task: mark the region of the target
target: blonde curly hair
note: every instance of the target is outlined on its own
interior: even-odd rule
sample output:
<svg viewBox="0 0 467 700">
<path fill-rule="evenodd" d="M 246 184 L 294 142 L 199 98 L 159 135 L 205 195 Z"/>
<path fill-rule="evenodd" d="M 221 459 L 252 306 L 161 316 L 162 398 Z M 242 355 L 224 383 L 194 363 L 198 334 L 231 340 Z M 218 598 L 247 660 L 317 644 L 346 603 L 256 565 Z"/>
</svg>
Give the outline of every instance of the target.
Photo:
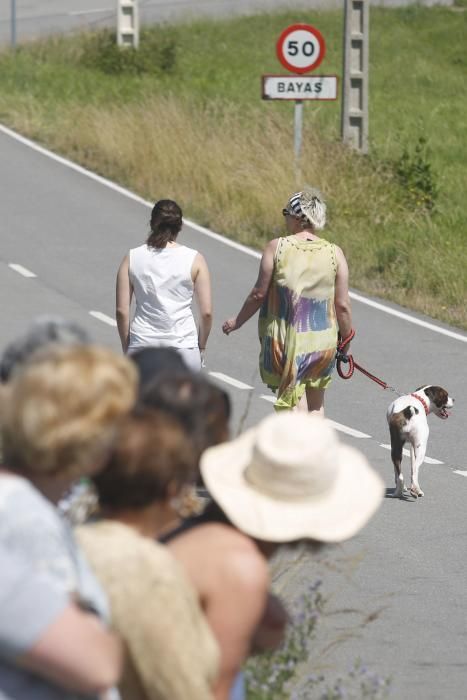
<svg viewBox="0 0 467 700">
<path fill-rule="evenodd" d="M 7 466 L 18 472 L 48 476 L 76 478 L 93 472 L 105 458 L 120 420 L 134 405 L 137 388 L 137 371 L 129 360 L 105 348 L 93 345 L 83 346 L 66 346 L 54 345 L 35 354 L 29 363 L 2 389 L 1 404 L 1 431 L 4 460 Z"/>
</svg>

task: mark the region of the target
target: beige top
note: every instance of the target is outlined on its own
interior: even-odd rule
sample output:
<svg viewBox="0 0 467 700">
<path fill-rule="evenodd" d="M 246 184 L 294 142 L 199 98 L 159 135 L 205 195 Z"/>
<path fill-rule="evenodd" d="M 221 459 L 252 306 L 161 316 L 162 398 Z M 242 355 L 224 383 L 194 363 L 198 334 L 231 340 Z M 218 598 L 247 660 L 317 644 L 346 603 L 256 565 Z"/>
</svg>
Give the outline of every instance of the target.
<svg viewBox="0 0 467 700">
<path fill-rule="evenodd" d="M 143 537 L 126 525 L 112 521 L 102 521 L 77 528 L 77 539 L 109 598 L 113 626 L 126 643 L 128 653 L 120 688 L 123 700 L 212 700 L 212 687 L 219 671 L 219 652 L 217 644 L 200 608 L 196 594 L 179 564 L 164 546 Z"/>
</svg>

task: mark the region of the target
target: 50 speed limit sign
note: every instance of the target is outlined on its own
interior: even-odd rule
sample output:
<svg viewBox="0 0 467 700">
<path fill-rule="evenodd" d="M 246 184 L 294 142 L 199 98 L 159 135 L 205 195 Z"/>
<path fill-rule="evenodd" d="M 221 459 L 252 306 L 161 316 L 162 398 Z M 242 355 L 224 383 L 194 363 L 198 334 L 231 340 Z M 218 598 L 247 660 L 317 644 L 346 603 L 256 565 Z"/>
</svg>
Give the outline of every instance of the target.
<svg viewBox="0 0 467 700">
<path fill-rule="evenodd" d="M 295 24 L 286 28 L 281 34 L 277 42 L 276 49 L 278 59 L 287 70 L 297 74 L 303 74 L 311 71 L 318 67 L 322 61 L 325 55 L 325 44 L 324 39 L 320 32 L 311 25 L 303 24 Z"/>
</svg>

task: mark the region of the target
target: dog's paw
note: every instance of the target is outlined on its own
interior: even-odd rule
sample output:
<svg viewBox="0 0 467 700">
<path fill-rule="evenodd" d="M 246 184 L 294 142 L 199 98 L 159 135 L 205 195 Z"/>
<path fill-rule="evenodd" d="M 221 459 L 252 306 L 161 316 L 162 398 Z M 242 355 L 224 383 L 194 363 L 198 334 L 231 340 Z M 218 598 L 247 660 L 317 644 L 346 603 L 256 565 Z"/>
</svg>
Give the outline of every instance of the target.
<svg viewBox="0 0 467 700">
<path fill-rule="evenodd" d="M 413 497 L 417 498 L 422 497 L 424 496 L 424 492 L 418 486 L 412 485 L 410 488 L 410 493 Z"/>
<path fill-rule="evenodd" d="M 402 487 L 396 486 L 396 487 L 393 493 L 393 498 L 399 498 L 399 499 L 403 497 L 403 493 L 405 489 Z"/>
</svg>

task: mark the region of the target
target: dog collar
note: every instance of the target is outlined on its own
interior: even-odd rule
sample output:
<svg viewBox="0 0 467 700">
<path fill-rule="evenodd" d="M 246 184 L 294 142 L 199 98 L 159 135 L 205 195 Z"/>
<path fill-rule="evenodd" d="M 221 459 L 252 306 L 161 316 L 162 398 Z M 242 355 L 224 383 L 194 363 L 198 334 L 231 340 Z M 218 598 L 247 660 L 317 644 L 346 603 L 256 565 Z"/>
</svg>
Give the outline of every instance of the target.
<svg viewBox="0 0 467 700">
<path fill-rule="evenodd" d="M 417 399 L 423 406 L 425 410 L 426 415 L 430 414 L 429 413 L 429 409 L 428 405 L 424 399 L 417 395 L 413 393 L 412 392 L 411 396 Z"/>
</svg>

